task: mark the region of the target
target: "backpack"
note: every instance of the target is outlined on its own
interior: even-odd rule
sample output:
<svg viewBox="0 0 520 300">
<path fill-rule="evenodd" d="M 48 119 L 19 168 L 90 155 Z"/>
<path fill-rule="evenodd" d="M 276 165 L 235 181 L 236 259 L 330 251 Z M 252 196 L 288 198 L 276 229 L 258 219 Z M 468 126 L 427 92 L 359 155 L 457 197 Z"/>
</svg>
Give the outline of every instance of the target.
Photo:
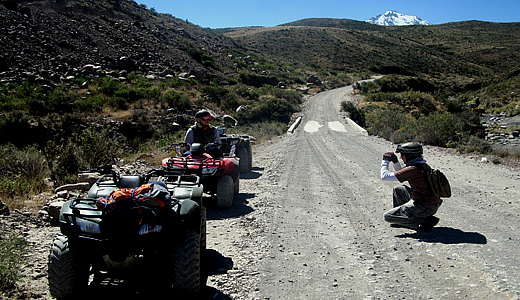
<svg viewBox="0 0 520 300">
<path fill-rule="evenodd" d="M 131 202 L 141 205 L 152 207 L 165 207 L 170 204 L 171 200 L 169 191 L 164 187 L 155 183 L 150 184 L 144 184 L 139 187 L 134 189 L 128 188 L 117 189 L 111 192 L 107 197 L 98 199 L 97 203 L 98 207 L 107 211 L 108 211 L 122 204 L 127 204 Z"/>
<path fill-rule="evenodd" d="M 447 198 L 451 197 L 451 187 L 449 182 L 443 172 L 437 169 L 434 169 L 428 166 L 426 168 L 424 164 L 417 164 L 416 166 L 424 173 L 428 183 L 434 195 L 440 198 Z"/>
</svg>

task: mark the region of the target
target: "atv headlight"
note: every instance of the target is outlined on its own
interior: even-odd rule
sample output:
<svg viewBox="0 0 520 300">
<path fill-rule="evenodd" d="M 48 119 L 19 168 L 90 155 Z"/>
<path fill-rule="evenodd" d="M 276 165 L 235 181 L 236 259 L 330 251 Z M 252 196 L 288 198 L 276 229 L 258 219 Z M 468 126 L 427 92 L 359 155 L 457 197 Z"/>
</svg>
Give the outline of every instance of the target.
<svg viewBox="0 0 520 300">
<path fill-rule="evenodd" d="M 98 223 L 79 218 L 76 218 L 75 221 L 76 226 L 78 227 L 81 232 L 95 234 L 100 234 L 100 227 Z"/>
<path fill-rule="evenodd" d="M 214 166 L 216 167 L 211 167 L 203 168 L 202 173 L 202 175 L 211 175 L 215 173 L 218 169 L 218 166 Z"/>
</svg>

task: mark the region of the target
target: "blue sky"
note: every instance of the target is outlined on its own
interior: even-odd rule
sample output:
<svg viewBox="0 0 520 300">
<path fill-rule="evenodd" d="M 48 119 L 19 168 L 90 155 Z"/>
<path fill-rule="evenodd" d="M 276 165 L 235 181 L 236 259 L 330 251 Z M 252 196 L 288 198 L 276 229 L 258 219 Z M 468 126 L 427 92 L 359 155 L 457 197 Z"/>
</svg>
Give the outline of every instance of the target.
<svg viewBox="0 0 520 300">
<path fill-rule="evenodd" d="M 134 0 L 140 4 L 144 4 L 149 8 L 154 8 L 157 12 L 170 14 L 175 17 L 186 20 L 202 27 L 217 28 L 255 26 L 273 26 L 308 18 L 326 18 L 349 19 L 363 21 L 392 9 L 402 14 L 417 16 L 434 24 L 471 20 L 476 20 L 498 22 L 520 22 L 520 0 L 498 0 L 494 1 L 486 0 L 396 0 L 392 1 L 376 0 L 318 0 L 280 0 L 276 1 L 226 0 L 213 1 L 207 0 Z"/>
</svg>

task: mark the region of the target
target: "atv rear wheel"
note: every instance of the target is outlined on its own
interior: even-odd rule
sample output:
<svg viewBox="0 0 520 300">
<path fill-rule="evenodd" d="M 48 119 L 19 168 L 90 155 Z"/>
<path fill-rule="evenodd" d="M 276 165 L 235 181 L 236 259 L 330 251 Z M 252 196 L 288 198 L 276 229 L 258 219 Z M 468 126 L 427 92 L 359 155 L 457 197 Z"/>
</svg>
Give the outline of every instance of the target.
<svg viewBox="0 0 520 300">
<path fill-rule="evenodd" d="M 240 173 L 247 173 L 251 171 L 250 163 L 249 159 L 250 157 L 246 148 L 238 148 L 237 151 L 237 156 L 238 156 L 240 160 L 239 167 Z"/>
<path fill-rule="evenodd" d="M 89 265 L 79 254 L 77 249 L 71 246 L 68 237 L 62 234 L 58 234 L 53 243 L 49 257 L 48 266 L 48 283 L 50 292 L 53 297 L 60 299 L 71 298 L 80 294 L 88 285 L 88 279 Z"/>
<path fill-rule="evenodd" d="M 184 237 L 174 247 L 172 266 L 174 271 L 173 278 L 173 286 L 176 291 L 184 296 L 195 296 L 200 294 L 203 284 L 201 278 L 201 259 L 200 236 L 198 233 L 189 230 L 185 232 Z"/>
<path fill-rule="evenodd" d="M 219 178 L 217 186 L 217 206 L 220 208 L 228 208 L 232 207 L 234 194 L 234 188 L 233 184 L 234 184 L 232 177 L 229 175 L 223 175 L 223 176 Z"/>
</svg>

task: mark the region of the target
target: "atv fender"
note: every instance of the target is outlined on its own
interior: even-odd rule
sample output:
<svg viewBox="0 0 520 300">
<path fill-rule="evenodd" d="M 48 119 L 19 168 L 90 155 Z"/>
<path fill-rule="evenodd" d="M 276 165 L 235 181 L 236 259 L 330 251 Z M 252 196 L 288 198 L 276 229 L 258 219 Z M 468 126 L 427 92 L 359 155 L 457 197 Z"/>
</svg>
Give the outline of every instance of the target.
<svg viewBox="0 0 520 300">
<path fill-rule="evenodd" d="M 202 201 L 203 190 L 202 186 L 182 186 L 180 187 L 169 187 L 169 190 L 173 191 L 172 192 L 172 197 L 179 199 L 186 199 L 193 200 L 200 205 Z"/>
<path fill-rule="evenodd" d="M 180 200 L 180 211 L 177 211 L 179 206 L 176 206 L 175 210 L 179 215 L 182 221 L 183 220 L 189 220 L 194 216 L 198 218 L 199 217 L 199 213 L 200 207 L 198 203 L 192 200 L 188 199 L 184 200 Z"/>
<path fill-rule="evenodd" d="M 78 211 L 81 215 L 81 218 L 89 219 L 89 220 L 97 223 L 101 222 L 102 211 L 98 210 L 92 198 L 89 202 L 85 202 L 75 203 L 74 205 L 78 210 L 74 211 L 71 206 L 75 200 L 73 199 L 65 202 L 62 206 L 60 211 L 59 220 L 60 229 L 63 234 L 68 235 L 74 230 L 74 218 L 78 216 Z"/>
</svg>

